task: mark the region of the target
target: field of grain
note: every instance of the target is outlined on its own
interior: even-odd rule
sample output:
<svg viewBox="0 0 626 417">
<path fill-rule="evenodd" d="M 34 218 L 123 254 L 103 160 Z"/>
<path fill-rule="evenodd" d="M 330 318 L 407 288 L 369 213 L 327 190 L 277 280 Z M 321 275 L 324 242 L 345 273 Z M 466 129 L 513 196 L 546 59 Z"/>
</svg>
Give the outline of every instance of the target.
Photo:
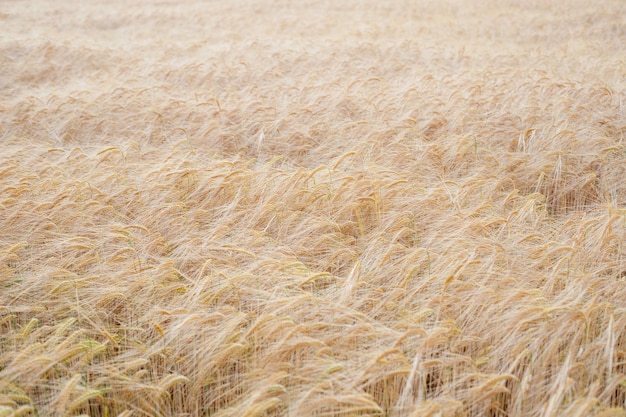
<svg viewBox="0 0 626 417">
<path fill-rule="evenodd" d="M 0 416 L 182 417 L 341 416 L 626 416 L 626 3 L 622 0 L 484 0 L 362 0 L 104 1 L 1 0 L 0 5 Z"/>
</svg>

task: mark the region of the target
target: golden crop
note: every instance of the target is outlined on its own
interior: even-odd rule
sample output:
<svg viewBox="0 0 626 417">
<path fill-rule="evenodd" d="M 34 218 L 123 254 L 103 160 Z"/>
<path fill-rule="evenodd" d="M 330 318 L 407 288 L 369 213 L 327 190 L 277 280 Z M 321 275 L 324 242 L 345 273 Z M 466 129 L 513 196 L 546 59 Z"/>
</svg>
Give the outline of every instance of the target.
<svg viewBox="0 0 626 417">
<path fill-rule="evenodd" d="M 621 0 L 579 1 L 463 0 L 233 1 L 7 1 L 0 10 L 0 416 L 294 416 L 625 416 L 626 392 L 626 3 Z"/>
</svg>

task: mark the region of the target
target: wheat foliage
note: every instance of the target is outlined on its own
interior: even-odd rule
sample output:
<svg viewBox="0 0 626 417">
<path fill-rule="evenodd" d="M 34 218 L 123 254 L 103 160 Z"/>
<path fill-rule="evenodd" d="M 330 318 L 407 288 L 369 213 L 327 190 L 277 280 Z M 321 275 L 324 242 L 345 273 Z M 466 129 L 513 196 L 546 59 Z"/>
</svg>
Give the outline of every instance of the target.
<svg viewBox="0 0 626 417">
<path fill-rule="evenodd" d="M 0 416 L 121 416 L 623 416 L 626 399 L 626 147 L 626 3 L 619 0 L 516 1 L 317 1 L 257 0 L 166 2 L 47 2 L 2 1 L 0 51 Z"/>
</svg>

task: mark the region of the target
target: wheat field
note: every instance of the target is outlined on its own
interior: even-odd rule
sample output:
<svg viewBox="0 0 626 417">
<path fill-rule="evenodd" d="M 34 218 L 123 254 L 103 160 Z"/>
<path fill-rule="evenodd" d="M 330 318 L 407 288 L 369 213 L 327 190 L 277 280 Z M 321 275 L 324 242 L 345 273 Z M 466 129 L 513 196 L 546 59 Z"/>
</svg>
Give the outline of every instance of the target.
<svg viewBox="0 0 626 417">
<path fill-rule="evenodd" d="M 121 1 L 0 0 L 0 416 L 213 416 L 217 417 L 306 416 L 546 416 L 626 417 L 626 3 L 622 0 L 581 1 L 499 0 L 356 0 Z"/>
</svg>

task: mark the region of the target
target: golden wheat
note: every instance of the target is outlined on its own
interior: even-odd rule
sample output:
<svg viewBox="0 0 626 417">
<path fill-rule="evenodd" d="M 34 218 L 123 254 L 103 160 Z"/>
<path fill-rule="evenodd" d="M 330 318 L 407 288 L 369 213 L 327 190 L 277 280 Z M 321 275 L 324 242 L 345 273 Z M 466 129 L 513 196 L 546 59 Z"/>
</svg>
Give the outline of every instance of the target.
<svg viewBox="0 0 626 417">
<path fill-rule="evenodd" d="M 509 0 L 293 2 L 285 0 L 174 3 L 151 0 L 130 4 L 114 2 L 4 2 L 0 16 L 0 143 L 0 416 L 36 415 L 143 416 L 623 416 L 626 405 L 626 280 L 626 80 L 626 4 L 619 0 L 545 2 Z"/>
</svg>

